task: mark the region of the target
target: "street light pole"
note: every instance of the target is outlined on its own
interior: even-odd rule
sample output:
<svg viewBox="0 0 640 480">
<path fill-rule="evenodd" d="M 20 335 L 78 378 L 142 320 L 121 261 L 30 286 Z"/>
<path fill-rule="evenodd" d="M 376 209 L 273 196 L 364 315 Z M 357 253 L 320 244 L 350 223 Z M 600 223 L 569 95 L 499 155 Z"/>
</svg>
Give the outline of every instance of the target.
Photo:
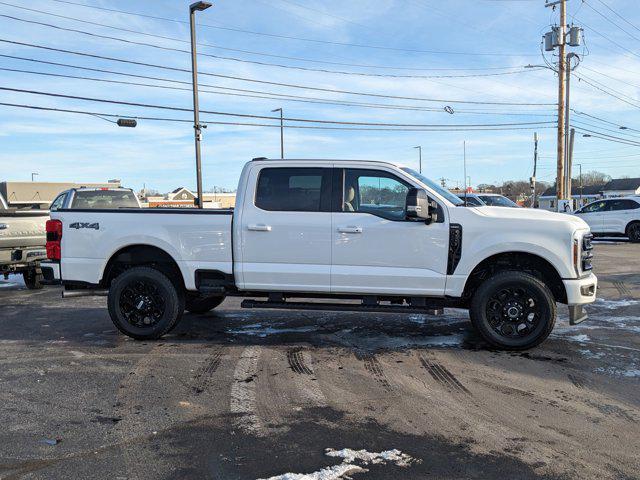
<svg viewBox="0 0 640 480">
<path fill-rule="evenodd" d="M 417 146 L 413 148 L 416 149 L 418 149 L 419 153 L 419 173 L 422 173 L 422 148 L 421 146 Z"/>
<path fill-rule="evenodd" d="M 31 181 L 34 182 L 34 177 L 39 175 L 39 173 L 34 172 L 32 173 L 31 174 Z"/>
<path fill-rule="evenodd" d="M 202 174 L 201 161 L 201 150 L 202 126 L 199 121 L 199 106 L 198 91 L 197 68 L 196 36 L 195 17 L 195 12 L 205 10 L 213 5 L 207 2 L 199 1 L 189 6 L 190 15 L 191 48 L 192 70 L 193 99 L 194 111 L 194 131 L 195 139 L 197 190 L 197 205 L 201 210 L 203 207 Z"/>
<path fill-rule="evenodd" d="M 272 110 L 272 113 L 279 112 L 280 114 L 280 141 L 281 159 L 284 159 L 284 133 L 283 114 L 283 110 L 282 108 L 279 108 Z"/>
</svg>

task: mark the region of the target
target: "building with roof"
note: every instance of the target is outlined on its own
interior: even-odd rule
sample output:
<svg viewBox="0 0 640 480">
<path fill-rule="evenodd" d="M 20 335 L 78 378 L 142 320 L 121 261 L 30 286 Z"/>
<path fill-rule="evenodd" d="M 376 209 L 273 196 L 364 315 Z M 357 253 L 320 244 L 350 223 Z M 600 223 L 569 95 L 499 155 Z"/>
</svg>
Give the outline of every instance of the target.
<svg viewBox="0 0 640 480">
<path fill-rule="evenodd" d="M 585 205 L 602 197 L 602 192 L 605 185 L 589 185 L 581 187 L 578 185 L 572 185 L 571 195 L 573 202 L 573 211 Z M 556 212 L 557 191 L 555 186 L 553 186 L 544 191 L 538 198 L 538 208 Z"/>
<path fill-rule="evenodd" d="M 612 179 L 602 187 L 603 197 L 607 198 L 627 196 L 640 195 L 640 178 L 623 178 L 619 179 Z"/>
</svg>

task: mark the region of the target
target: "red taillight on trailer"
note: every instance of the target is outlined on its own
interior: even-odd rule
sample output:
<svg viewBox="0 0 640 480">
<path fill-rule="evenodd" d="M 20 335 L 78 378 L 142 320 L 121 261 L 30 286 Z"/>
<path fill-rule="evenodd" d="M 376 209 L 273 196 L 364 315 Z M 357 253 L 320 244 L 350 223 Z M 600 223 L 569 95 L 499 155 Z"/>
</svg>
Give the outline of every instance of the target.
<svg viewBox="0 0 640 480">
<path fill-rule="evenodd" d="M 61 242 L 63 230 L 63 223 L 59 220 L 48 220 L 46 223 L 46 250 L 48 259 L 53 260 L 61 260 Z"/>
</svg>

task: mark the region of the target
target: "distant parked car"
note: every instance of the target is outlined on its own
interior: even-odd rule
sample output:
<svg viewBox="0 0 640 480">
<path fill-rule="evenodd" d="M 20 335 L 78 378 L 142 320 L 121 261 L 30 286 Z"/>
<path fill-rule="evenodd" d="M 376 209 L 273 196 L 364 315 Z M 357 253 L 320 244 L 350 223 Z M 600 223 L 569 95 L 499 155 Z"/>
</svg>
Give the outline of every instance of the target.
<svg viewBox="0 0 640 480">
<path fill-rule="evenodd" d="M 124 188 L 75 188 L 67 190 L 58 195 L 51 205 L 49 210 L 54 211 L 64 209 L 108 209 L 131 208 L 141 208 L 140 203 L 135 193 L 132 189 Z"/>
<path fill-rule="evenodd" d="M 489 193 L 466 193 L 466 200 L 468 205 L 477 206 L 490 206 L 513 207 L 521 208 L 517 204 L 506 197 L 502 195 Z M 456 195 L 463 200 L 465 199 L 465 193 L 460 193 Z"/>
<path fill-rule="evenodd" d="M 593 233 L 599 235 L 614 235 L 618 236 L 623 235 L 627 236 L 632 243 L 640 243 L 640 197 L 635 196 L 633 197 L 616 198 L 599 200 L 591 203 L 574 212 L 589 225 Z"/>
</svg>

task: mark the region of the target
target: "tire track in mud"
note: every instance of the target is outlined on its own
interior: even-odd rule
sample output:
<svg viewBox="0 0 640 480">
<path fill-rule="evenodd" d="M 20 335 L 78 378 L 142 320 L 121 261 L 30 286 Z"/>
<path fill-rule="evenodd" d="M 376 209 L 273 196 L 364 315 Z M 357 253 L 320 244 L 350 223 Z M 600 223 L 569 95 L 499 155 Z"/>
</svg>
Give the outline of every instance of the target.
<svg viewBox="0 0 640 480">
<path fill-rule="evenodd" d="M 210 385 L 213 380 L 213 376 L 218 369 L 222 361 L 223 351 L 221 347 L 217 347 L 210 354 L 205 361 L 204 365 L 197 371 L 194 377 L 194 383 L 192 386 L 192 390 L 194 394 L 198 395 L 204 392 Z"/>
<path fill-rule="evenodd" d="M 354 352 L 357 359 L 363 362 L 365 369 L 382 388 L 387 392 L 393 392 L 394 389 L 390 383 L 379 361 L 374 354 L 360 350 Z"/>
<path fill-rule="evenodd" d="M 235 415 L 234 422 L 234 426 L 246 432 L 260 437 L 264 434 L 262 422 L 257 413 L 256 379 L 258 374 L 258 366 L 261 355 L 260 347 L 256 346 L 251 346 L 244 349 L 236 365 L 233 376 L 233 381 L 230 394 L 230 412 Z"/>
<path fill-rule="evenodd" d="M 291 370 L 298 374 L 305 375 L 313 375 L 313 371 L 306 365 L 304 357 L 303 358 L 302 348 L 295 348 L 287 350 L 286 354 L 288 363 Z"/>
<path fill-rule="evenodd" d="M 453 392 L 460 393 L 470 396 L 473 394 L 442 364 L 430 360 L 421 354 L 419 357 L 420 362 L 425 370 L 430 374 L 433 379 L 448 390 Z"/>
<path fill-rule="evenodd" d="M 611 283 L 621 296 L 631 296 L 632 294 L 631 290 L 629 289 L 623 281 L 617 280 L 615 280 Z"/>
<path fill-rule="evenodd" d="M 579 389 L 584 389 L 585 385 L 584 383 L 584 379 L 581 378 L 573 374 L 567 374 L 568 378 L 575 387 Z"/>
</svg>

